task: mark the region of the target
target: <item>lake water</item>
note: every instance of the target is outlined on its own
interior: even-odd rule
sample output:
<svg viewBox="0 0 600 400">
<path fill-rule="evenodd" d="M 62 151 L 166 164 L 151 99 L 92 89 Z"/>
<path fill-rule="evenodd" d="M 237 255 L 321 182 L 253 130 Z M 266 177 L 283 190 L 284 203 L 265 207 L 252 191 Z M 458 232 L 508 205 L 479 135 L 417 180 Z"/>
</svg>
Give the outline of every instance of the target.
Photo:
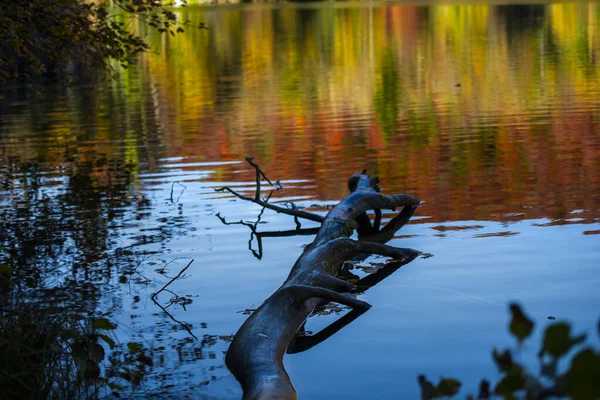
<svg viewBox="0 0 600 400">
<path fill-rule="evenodd" d="M 417 375 L 458 377 L 467 391 L 475 392 L 480 378 L 498 378 L 491 356 L 492 347 L 516 346 L 507 331 L 509 301 L 519 301 L 538 324 L 534 337 L 521 352 L 522 361 L 534 366 L 541 330 L 550 315 L 573 323 L 576 331 L 595 332 L 600 307 L 600 4 L 584 3 L 522 5 L 351 3 L 204 6 L 194 5 L 176 11 L 195 26 L 203 22 L 209 30 L 191 28 L 175 37 L 148 32 L 152 50 L 126 71 L 115 64 L 116 79 L 69 88 L 44 86 L 41 95 L 13 87 L 0 90 L 0 258 L 19 266 L 14 275 L 20 295 L 60 302 L 87 315 L 105 314 L 118 324 L 117 334 L 123 342 L 136 341 L 153 350 L 155 362 L 140 392 L 197 398 L 239 398 L 242 391 L 223 363 L 228 341 L 248 315 L 280 285 L 312 236 L 265 237 L 260 260 L 248 248 L 251 229 L 242 225 L 223 225 L 217 214 L 229 221 L 256 221 L 261 207 L 213 190 L 226 185 L 252 196 L 255 176 L 243 157 L 252 155 L 271 180 L 280 180 L 284 190 L 273 192 L 272 202 L 292 202 L 321 214 L 347 194 L 347 177 L 364 169 L 380 178 L 384 193 L 408 193 L 426 201 L 413 219 L 389 244 L 435 254 L 432 258 L 415 260 L 361 296 L 374 307 L 330 339 L 306 352 L 285 357 L 285 364 L 301 399 L 418 399 Z M 157 298 L 165 307 L 175 295 L 192 300 L 191 304 L 169 306 L 172 319 L 149 298 L 193 259 L 185 278 L 174 282 Z M 266 210 L 257 226 L 262 232 L 295 229 L 293 218 Z M 311 317 L 306 328 L 317 332 L 346 311 Z M 190 333 L 177 320 L 191 326 Z"/>
</svg>

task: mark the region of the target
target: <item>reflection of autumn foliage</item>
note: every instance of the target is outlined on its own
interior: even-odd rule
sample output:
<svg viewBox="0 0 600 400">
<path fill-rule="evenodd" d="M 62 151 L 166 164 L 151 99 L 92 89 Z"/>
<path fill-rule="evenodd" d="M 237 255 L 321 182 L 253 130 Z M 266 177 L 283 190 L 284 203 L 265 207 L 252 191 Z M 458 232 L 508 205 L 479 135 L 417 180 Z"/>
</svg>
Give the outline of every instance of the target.
<svg viewBox="0 0 600 400">
<path fill-rule="evenodd" d="M 600 177 L 597 99 L 600 92 L 598 26 L 600 15 L 597 4 L 525 7 L 464 6 L 289 9 L 266 9 L 214 11 L 202 9 L 186 16 L 222 28 L 210 38 L 201 32 L 168 40 L 169 56 L 148 57 L 144 63 L 153 78 L 160 82 L 159 103 L 173 117 L 174 125 L 167 128 L 177 139 L 168 147 L 171 155 L 189 154 L 212 160 L 240 159 L 247 154 L 255 155 L 278 178 L 303 178 L 320 182 L 314 189 L 294 189 L 296 194 L 311 195 L 315 189 L 320 200 L 343 198 L 345 190 L 337 185 L 340 176 L 347 176 L 365 167 L 380 175 L 390 191 L 407 191 L 429 200 L 426 212 L 438 220 L 492 218 L 499 220 L 542 217 L 563 218 L 568 211 L 584 209 L 579 218 L 596 219 Z M 196 80 L 164 73 L 164 68 L 175 70 L 180 61 L 195 66 Z M 197 92 L 199 87 L 207 88 L 202 99 L 188 98 L 182 103 L 171 100 Z M 194 122 L 181 127 L 181 113 Z M 202 112 L 201 104 L 212 104 L 211 113 Z M 210 65 L 202 52 L 210 50 Z"/>
<path fill-rule="evenodd" d="M 423 212 L 437 220 L 480 219 L 562 218 L 572 210 L 585 210 L 577 216 L 586 220 L 596 219 L 600 189 L 600 118 L 598 103 L 600 96 L 600 6 L 596 4 L 557 4 L 532 6 L 449 5 L 425 7 L 322 6 L 305 8 L 186 8 L 177 10 L 194 25 L 204 21 L 211 30 L 191 30 L 184 35 L 149 38 L 158 52 L 142 56 L 138 67 L 124 71 L 121 81 L 130 113 L 143 115 L 126 123 L 97 133 L 108 139 L 115 132 L 127 132 L 126 143 L 142 143 L 142 137 L 165 141 L 164 156 L 194 156 L 206 161 L 239 160 L 251 154 L 275 177 L 283 179 L 302 178 L 319 183 L 315 187 L 291 189 L 288 194 L 308 195 L 332 201 L 346 195 L 338 180 L 364 168 L 381 177 L 390 192 L 410 192 L 428 201 Z M 140 147 L 130 146 L 127 160 L 147 159 L 151 168 L 158 156 L 144 153 Z M 218 180 L 243 180 L 233 166 L 219 170 Z M 108 146 L 101 140 L 99 152 Z M 116 122 L 126 114 L 113 116 Z"/>
</svg>

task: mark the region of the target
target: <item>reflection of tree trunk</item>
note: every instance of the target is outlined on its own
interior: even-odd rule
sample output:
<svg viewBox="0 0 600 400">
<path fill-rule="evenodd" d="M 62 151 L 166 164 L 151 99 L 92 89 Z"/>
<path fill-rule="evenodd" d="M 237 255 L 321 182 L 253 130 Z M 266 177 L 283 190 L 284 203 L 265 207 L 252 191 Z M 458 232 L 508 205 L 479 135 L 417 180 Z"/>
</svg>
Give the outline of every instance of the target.
<svg viewBox="0 0 600 400">
<path fill-rule="evenodd" d="M 289 399 L 297 396 L 283 365 L 283 356 L 289 346 L 289 353 L 299 352 L 314 346 L 333 334 L 370 308 L 369 304 L 341 292 L 356 290 L 356 286 L 336 277 L 343 263 L 365 253 L 383 255 L 397 260 L 394 264 L 358 282 L 358 288 L 363 290 L 375 284 L 422 253 L 414 250 L 396 248 L 381 243 L 391 240 L 394 233 L 408 221 L 420 203 L 415 197 L 404 195 L 387 196 L 380 193 L 376 178 L 371 178 L 365 172 L 351 176 L 348 183 L 351 193 L 330 211 L 324 219 L 315 239 L 303 252 L 295 264 L 284 284 L 250 316 L 238 331 L 227 353 L 226 364 L 242 385 L 245 399 Z M 296 333 L 317 304 L 323 300 L 336 302 L 353 308 L 350 313 L 314 336 L 295 338 Z M 380 230 L 378 226 L 382 208 L 394 210 L 398 207 L 404 207 L 401 213 Z M 257 196 L 253 199 L 231 192 L 241 198 L 263 205 L 267 202 L 259 198 L 261 170 L 251 160 L 247 159 L 257 172 Z M 371 209 L 376 210 L 376 219 L 374 227 L 365 213 Z M 294 212 L 284 213 L 306 218 L 307 212 Z M 349 239 L 356 227 L 359 233 L 359 240 Z M 317 220 L 313 217 L 306 219 Z"/>
</svg>

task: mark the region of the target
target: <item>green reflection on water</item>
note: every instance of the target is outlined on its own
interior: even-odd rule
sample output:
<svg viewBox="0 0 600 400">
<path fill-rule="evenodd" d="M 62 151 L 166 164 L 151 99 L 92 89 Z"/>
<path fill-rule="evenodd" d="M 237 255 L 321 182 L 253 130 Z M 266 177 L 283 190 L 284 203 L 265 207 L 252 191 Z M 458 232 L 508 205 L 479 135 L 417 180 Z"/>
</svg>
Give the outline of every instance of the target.
<svg viewBox="0 0 600 400">
<path fill-rule="evenodd" d="M 582 196 L 565 207 L 588 209 L 599 188 L 598 145 L 597 129 L 600 91 L 598 72 L 600 6 L 591 3 L 521 6 L 511 5 L 372 6 L 291 8 L 266 7 L 236 8 L 188 8 L 180 13 L 194 24 L 205 22 L 211 30 L 190 30 L 180 37 L 152 36 L 151 41 L 160 54 L 145 56 L 140 62 L 156 86 L 159 109 L 173 116 L 167 129 L 177 138 L 169 147 L 171 155 L 199 155 L 213 160 L 238 158 L 249 153 L 259 157 L 288 177 L 300 161 L 307 164 L 304 177 L 325 183 L 319 198 L 341 197 L 329 171 L 349 173 L 367 164 L 396 188 L 416 192 L 427 198 L 470 203 L 477 199 L 463 197 L 470 191 L 484 191 L 496 205 L 526 203 L 525 193 L 540 199 L 550 193 L 558 197 L 565 183 Z M 443 218 L 487 218 L 488 209 L 483 214 L 444 214 Z M 540 215 L 554 215 L 559 207 L 555 204 Z M 492 184 L 478 189 L 480 181 Z"/>
</svg>

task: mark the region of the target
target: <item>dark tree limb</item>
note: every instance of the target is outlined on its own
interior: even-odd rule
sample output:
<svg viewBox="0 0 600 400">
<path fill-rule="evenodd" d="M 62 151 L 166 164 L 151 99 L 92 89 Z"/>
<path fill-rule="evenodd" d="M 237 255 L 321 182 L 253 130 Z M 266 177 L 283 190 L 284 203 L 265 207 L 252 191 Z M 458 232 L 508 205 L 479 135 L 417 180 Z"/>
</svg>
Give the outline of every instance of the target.
<svg viewBox="0 0 600 400">
<path fill-rule="evenodd" d="M 300 336 L 296 335 L 289 344 L 286 353 L 289 354 L 296 354 L 307 350 L 321 343 L 329 338 L 362 315 L 368 310 L 362 309 L 353 309 L 317 333 L 309 336 Z"/>
<path fill-rule="evenodd" d="M 183 322 L 178 320 L 171 315 L 166 309 L 166 308 L 156 301 L 156 299 L 152 298 L 153 302 L 164 311 L 167 316 L 173 321 L 182 326 L 193 338 L 198 339 L 192 332 L 189 324 Z"/>
<path fill-rule="evenodd" d="M 296 229 L 281 231 L 273 231 L 257 232 L 256 235 L 261 238 L 282 237 L 300 236 L 309 235 L 313 235 L 317 233 L 320 228 L 308 228 Z"/>
<path fill-rule="evenodd" d="M 292 340 L 288 346 L 286 353 L 291 354 L 299 353 L 309 349 L 324 341 L 352 322 L 367 311 L 355 308 L 317 333 L 312 335 L 296 335 Z M 415 254 L 404 260 L 389 263 L 376 272 L 361 279 L 354 285 L 348 283 L 340 279 L 336 279 L 343 282 L 350 286 L 353 293 L 363 293 L 370 288 L 374 286 L 395 272 L 401 267 L 411 262 L 419 254 L 416 251 Z"/>
<path fill-rule="evenodd" d="M 397 248 L 383 244 L 410 219 L 420 202 L 416 197 L 405 195 L 381 195 L 377 178 L 371 178 L 364 172 L 351 177 L 348 183 L 351 193 L 330 211 L 325 218 L 319 217 L 322 224 L 313 242 L 304 249 L 283 285 L 251 315 L 237 332 L 226 355 L 226 364 L 241 384 L 244 392 L 244 399 L 296 399 L 296 393 L 283 366 L 283 357 L 289 344 L 294 340 L 294 352 L 309 348 L 327 338 L 366 311 L 370 305 L 350 295 L 339 293 L 351 291 L 358 292 L 368 285 L 373 285 L 422 253 L 415 250 Z M 366 254 L 379 254 L 396 260 L 387 274 L 382 273 L 371 281 L 363 281 L 359 288 L 337 277 L 344 262 Z M 353 308 L 351 312 L 319 333 L 312 339 L 298 339 L 295 334 L 316 306 L 323 301 L 333 301 Z M 404 207 L 401 213 L 380 230 L 381 209 L 393 209 Z M 227 188 L 223 188 L 244 199 L 270 208 L 271 204 L 264 202 L 257 196 L 253 199 L 241 196 Z M 358 224 L 362 233 L 359 241 L 349 239 Z M 305 218 L 300 210 L 284 209 L 286 213 L 298 218 Z M 372 226 L 366 211 L 375 209 L 375 220 Z M 257 188 L 262 171 L 251 160 L 247 160 L 257 169 Z"/>
<path fill-rule="evenodd" d="M 296 217 L 302 218 L 316 222 L 321 222 L 325 219 L 322 216 L 308 212 L 300 210 L 296 210 L 278 206 L 264 201 L 260 199 L 258 200 L 247 197 L 239 193 L 228 187 L 221 187 L 223 188 L 214 189 L 215 191 L 220 192 L 226 191 L 234 195 L 243 200 L 253 202 L 266 208 L 270 209 L 279 213 L 290 215 Z"/>
<path fill-rule="evenodd" d="M 285 298 L 293 297 L 296 302 L 303 303 L 311 298 L 323 299 L 351 307 L 355 309 L 366 311 L 372 306 L 367 303 L 347 295 L 336 292 L 330 289 L 306 285 L 291 285 L 282 288 L 272 296 L 277 297 L 281 296 Z"/>
<path fill-rule="evenodd" d="M 272 186 L 273 186 L 272 182 L 269 180 L 263 172 L 258 165 L 253 162 L 253 157 L 246 157 L 246 161 L 255 168 L 256 174 L 256 188 L 255 197 L 254 201 L 257 202 L 261 200 L 260 195 L 261 183 L 260 185 L 261 180 L 261 176 Z"/>
<path fill-rule="evenodd" d="M 356 289 L 356 286 L 346 281 L 330 275 L 322 273 L 316 273 L 314 278 L 312 282 L 314 285 L 333 290 L 340 292 L 348 292 Z"/>
<path fill-rule="evenodd" d="M 408 222 L 419 206 L 419 205 L 415 206 L 405 206 L 400 213 L 387 223 L 383 228 L 378 231 L 364 235 L 359 234 L 359 240 L 362 240 L 371 242 L 384 243 L 392 239 L 396 232 L 402 228 Z"/>
<path fill-rule="evenodd" d="M 253 162 L 253 158 L 247 156 L 246 159 L 256 170 L 256 186 L 254 198 L 247 197 L 226 186 L 221 188 L 213 189 L 218 192 L 222 192 L 226 191 L 243 200 L 253 202 L 271 210 L 281 213 L 293 216 L 296 218 L 301 218 L 317 222 L 321 222 L 325 219 L 322 216 L 308 212 L 296 209 L 291 209 L 275 205 L 263 200 L 260 198 L 261 184 L 260 176 L 261 176 L 272 185 L 271 181 L 266 177 L 257 164 Z M 299 223 L 296 219 L 296 224 L 299 225 Z"/>
</svg>

